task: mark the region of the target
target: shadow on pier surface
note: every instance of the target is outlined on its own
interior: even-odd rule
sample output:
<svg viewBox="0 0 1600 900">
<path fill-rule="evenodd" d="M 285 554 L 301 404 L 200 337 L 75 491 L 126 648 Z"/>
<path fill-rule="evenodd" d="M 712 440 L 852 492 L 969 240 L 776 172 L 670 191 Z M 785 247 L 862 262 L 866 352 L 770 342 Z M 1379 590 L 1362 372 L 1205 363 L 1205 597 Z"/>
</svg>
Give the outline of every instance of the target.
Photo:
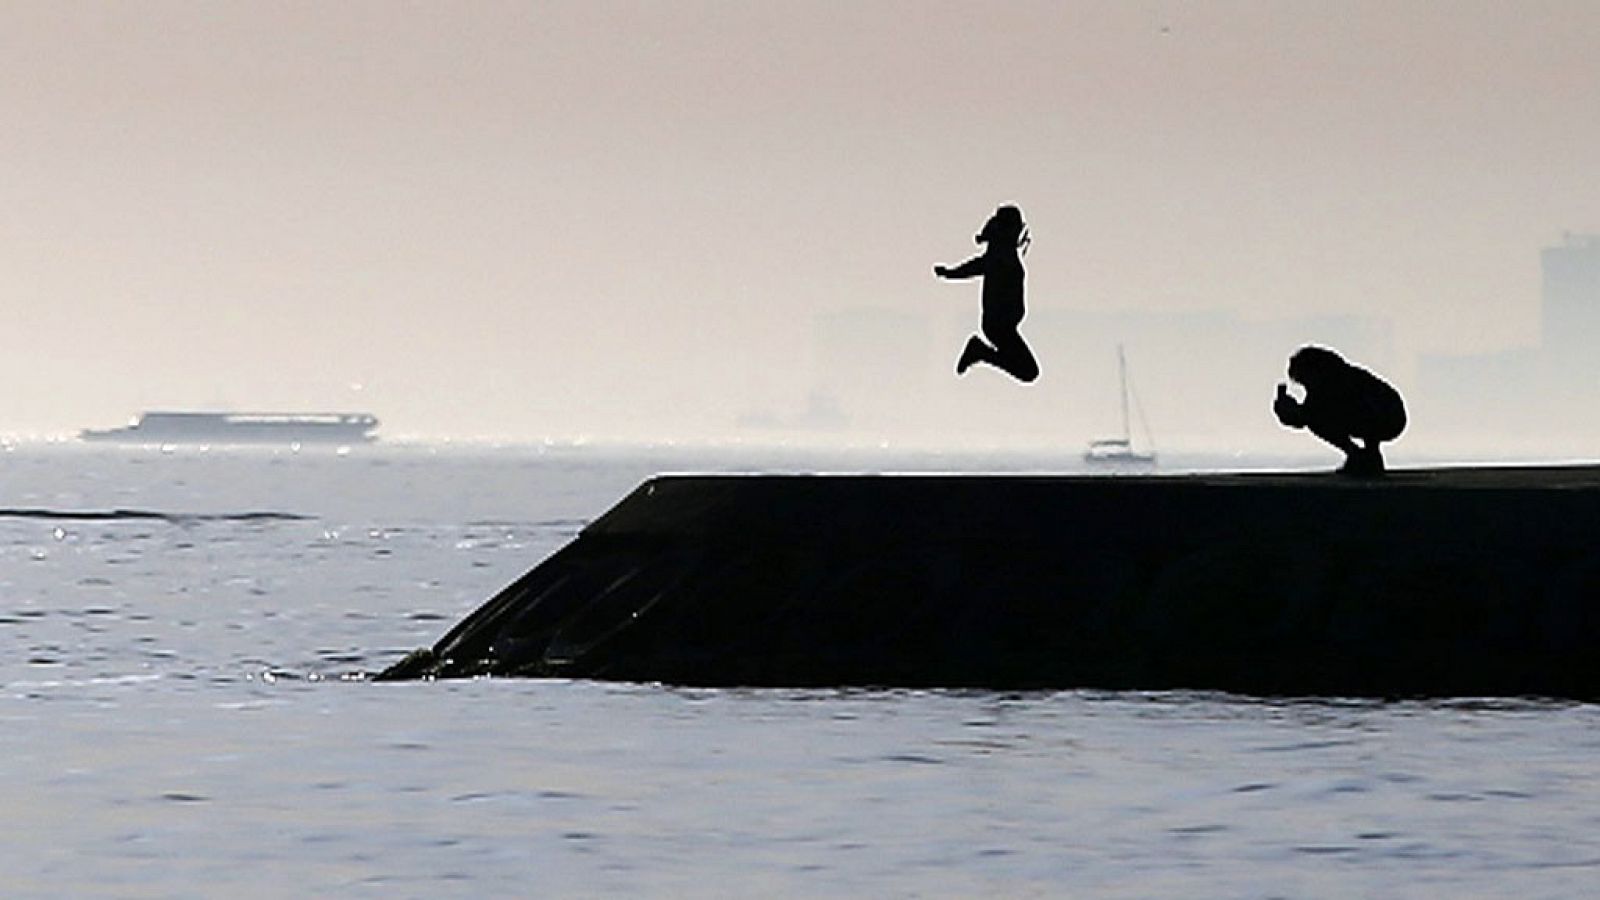
<svg viewBox="0 0 1600 900">
<path fill-rule="evenodd" d="M 1005 476 L 668 476 L 649 480 L 564 547 L 457 625 L 431 649 L 417 652 L 378 677 L 386 679 L 488 675 L 577 677 L 701 685 L 1212 689 L 1268 695 L 1600 697 L 1600 467 L 1402 471 L 1374 481 L 1323 475 L 1215 475 L 1125 478 Z"/>
</svg>

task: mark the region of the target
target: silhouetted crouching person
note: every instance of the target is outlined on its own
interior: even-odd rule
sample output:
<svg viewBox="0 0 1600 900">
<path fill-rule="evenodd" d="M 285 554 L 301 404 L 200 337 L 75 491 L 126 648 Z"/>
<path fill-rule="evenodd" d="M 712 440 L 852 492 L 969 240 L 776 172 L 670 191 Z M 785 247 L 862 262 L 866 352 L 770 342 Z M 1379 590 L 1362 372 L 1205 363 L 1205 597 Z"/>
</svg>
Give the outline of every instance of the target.
<svg viewBox="0 0 1600 900">
<path fill-rule="evenodd" d="M 1379 444 L 1397 438 L 1404 429 L 1407 421 L 1402 398 L 1394 388 L 1364 368 L 1347 363 L 1337 352 L 1318 346 L 1305 346 L 1293 354 L 1288 365 L 1288 377 L 1305 388 L 1305 401 L 1295 401 L 1284 383 L 1279 383 L 1273 409 L 1281 424 L 1293 428 L 1304 428 L 1345 453 L 1346 459 L 1339 472 L 1355 475 L 1379 475 L 1385 470 Z"/>
<path fill-rule="evenodd" d="M 997 367 L 1023 383 L 1033 382 L 1039 376 L 1039 367 L 1030 349 L 1017 329 L 1024 316 L 1024 271 L 1018 251 L 1027 246 L 1026 228 L 1019 209 L 1013 205 L 998 208 L 975 238 L 976 243 L 986 245 L 984 253 L 953 268 L 937 265 L 933 269 L 938 277 L 949 279 L 983 278 L 981 331 L 984 337 L 970 336 L 956 366 L 957 375 L 962 374 L 975 363 L 985 363 Z"/>
</svg>

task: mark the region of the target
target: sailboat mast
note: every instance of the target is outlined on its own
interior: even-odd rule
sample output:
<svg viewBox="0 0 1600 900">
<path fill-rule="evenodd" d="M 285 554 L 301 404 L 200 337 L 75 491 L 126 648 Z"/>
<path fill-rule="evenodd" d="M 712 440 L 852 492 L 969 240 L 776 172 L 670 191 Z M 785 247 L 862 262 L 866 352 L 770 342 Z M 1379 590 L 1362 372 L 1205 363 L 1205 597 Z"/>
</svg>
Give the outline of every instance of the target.
<svg viewBox="0 0 1600 900">
<path fill-rule="evenodd" d="M 1131 432 L 1129 416 L 1129 404 L 1127 387 L 1125 358 L 1123 345 L 1119 343 L 1118 348 L 1119 380 L 1119 394 L 1121 405 L 1121 412 L 1123 428 L 1122 435 L 1131 445 Z"/>
</svg>

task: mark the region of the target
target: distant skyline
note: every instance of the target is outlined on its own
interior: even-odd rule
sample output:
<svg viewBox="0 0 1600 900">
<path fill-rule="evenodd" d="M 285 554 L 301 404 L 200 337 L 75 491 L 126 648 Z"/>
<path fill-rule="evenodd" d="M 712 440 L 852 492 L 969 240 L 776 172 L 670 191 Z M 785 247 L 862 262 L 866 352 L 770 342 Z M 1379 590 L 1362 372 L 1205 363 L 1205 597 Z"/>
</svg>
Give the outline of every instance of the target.
<svg viewBox="0 0 1600 900">
<path fill-rule="evenodd" d="M 337 3 L 0 3 L 0 118 L 0 434 L 62 433 L 119 423 L 140 409 L 200 407 L 371 409 L 390 435 L 702 440 L 730 436 L 750 410 L 801 411 L 818 385 L 809 338 L 820 316 L 860 307 L 977 321 L 977 289 L 936 283 L 930 267 L 973 252 L 972 235 L 999 203 L 1018 203 L 1033 229 L 1027 294 L 1032 317 L 1225 310 L 1256 320 L 1348 316 L 1391 319 L 1400 355 L 1486 353 L 1538 342 L 1539 253 L 1567 232 L 1600 232 L 1600 5 L 1588 2 L 1102 3 L 599 2 L 414 4 L 358 1 Z M 1069 436 L 1095 432 L 1102 410 L 1074 409 L 1065 376 L 1106 351 L 1061 340 L 1040 354 L 1044 377 L 1008 396 L 1022 431 L 1048 416 Z M 958 414 L 966 400 L 1000 386 L 953 377 L 956 345 L 906 382 L 946 384 L 951 410 L 923 413 L 956 444 L 1003 433 Z M 1139 370 L 1157 381 L 1194 361 L 1143 358 Z M 1262 400 L 1260 431 L 1242 426 L 1241 445 L 1276 434 Z M 1282 371 L 1261 373 L 1263 399 Z"/>
</svg>

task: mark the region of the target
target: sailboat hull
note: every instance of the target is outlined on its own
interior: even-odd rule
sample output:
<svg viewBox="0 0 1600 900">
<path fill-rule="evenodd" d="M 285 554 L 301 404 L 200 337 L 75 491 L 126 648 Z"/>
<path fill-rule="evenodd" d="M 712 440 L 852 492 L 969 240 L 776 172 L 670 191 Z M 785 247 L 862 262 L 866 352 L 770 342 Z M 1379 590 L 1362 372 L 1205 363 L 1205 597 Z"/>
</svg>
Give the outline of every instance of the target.
<svg viewBox="0 0 1600 900">
<path fill-rule="evenodd" d="M 1129 451 L 1115 452 L 1097 452 L 1092 448 L 1084 453 L 1083 458 L 1086 463 L 1097 465 L 1152 466 L 1156 465 L 1156 457 L 1152 454 L 1146 454 Z"/>
</svg>

